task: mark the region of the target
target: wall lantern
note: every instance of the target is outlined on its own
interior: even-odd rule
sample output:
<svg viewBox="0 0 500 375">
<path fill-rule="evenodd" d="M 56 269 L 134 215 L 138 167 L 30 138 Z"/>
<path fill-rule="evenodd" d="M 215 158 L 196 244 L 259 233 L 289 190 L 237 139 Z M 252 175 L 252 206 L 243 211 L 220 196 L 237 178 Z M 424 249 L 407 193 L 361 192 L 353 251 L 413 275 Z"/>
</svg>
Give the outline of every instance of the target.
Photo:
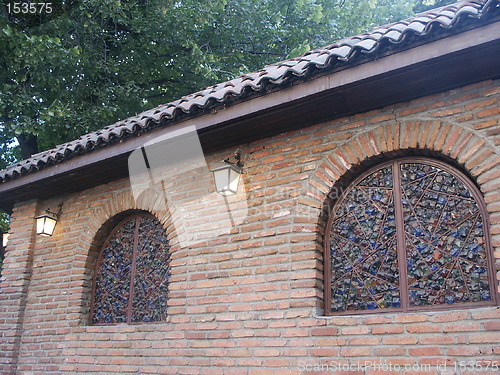
<svg viewBox="0 0 500 375">
<path fill-rule="evenodd" d="M 236 194 L 239 182 L 242 172 L 243 164 L 241 161 L 241 153 L 237 150 L 234 155 L 235 162 L 231 162 L 228 157 L 222 161 L 226 164 L 225 165 L 211 170 L 214 176 L 216 190 L 220 195 L 227 196 Z"/>
<path fill-rule="evenodd" d="M 7 246 L 8 242 L 8 240 L 10 233 L 3 233 L 2 236 L 2 245 L 4 249 Z"/>
<path fill-rule="evenodd" d="M 36 221 L 36 230 L 37 234 L 43 236 L 48 237 L 52 235 L 54 231 L 56 225 L 59 220 L 61 213 L 62 203 L 58 205 L 59 209 L 58 213 L 51 212 L 48 208 L 43 215 L 35 217 Z"/>
</svg>

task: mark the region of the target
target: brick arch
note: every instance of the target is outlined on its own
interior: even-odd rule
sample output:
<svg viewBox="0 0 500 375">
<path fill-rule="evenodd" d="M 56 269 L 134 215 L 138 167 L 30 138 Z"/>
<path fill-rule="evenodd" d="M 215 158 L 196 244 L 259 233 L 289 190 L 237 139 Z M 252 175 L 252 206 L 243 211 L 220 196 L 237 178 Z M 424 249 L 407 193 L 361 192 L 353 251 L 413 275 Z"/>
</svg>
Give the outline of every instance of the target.
<svg viewBox="0 0 500 375">
<path fill-rule="evenodd" d="M 174 252 L 179 248 L 168 205 L 154 190 L 148 190 L 135 200 L 129 188 L 107 196 L 101 205 L 87 210 L 83 215 L 86 219 L 85 230 L 78 239 L 71 271 L 71 278 L 78 286 L 78 290 L 73 291 L 79 294 L 78 303 L 78 311 L 73 311 L 79 315 L 79 324 L 86 325 L 90 311 L 91 291 L 95 265 L 99 251 L 106 237 L 115 226 L 128 215 L 134 212 L 142 211 L 151 213 L 158 219 L 167 232 L 167 236 L 171 245 L 170 251 Z"/>
<path fill-rule="evenodd" d="M 333 189 L 338 181 L 369 160 L 384 159 L 385 156 L 409 153 L 420 154 L 431 153 L 442 156 L 458 165 L 474 179 L 483 195 L 490 218 L 492 245 L 498 254 L 500 247 L 500 207 L 498 203 L 499 189 L 497 178 L 499 178 L 500 156 L 495 144 L 479 134 L 456 123 L 437 120 L 409 120 L 389 123 L 361 132 L 347 140 L 324 157 L 309 179 L 306 191 L 299 203 L 302 207 L 302 212 L 307 212 L 310 218 L 316 217 L 316 229 L 318 245 L 323 248 L 323 235 L 325 231 L 325 227 L 332 201 L 336 198 Z M 322 306 L 319 300 L 316 305 Z"/>
<path fill-rule="evenodd" d="M 485 198 L 491 216 L 500 211 L 487 196 L 496 189 L 492 182 L 497 177 L 494 170 L 500 165 L 500 156 L 494 145 L 489 143 L 484 137 L 455 123 L 436 120 L 411 120 L 386 124 L 365 131 L 351 138 L 324 157 L 322 161 L 310 177 L 306 193 L 307 199 L 304 203 L 317 209 L 318 216 L 332 189 L 336 182 L 354 168 L 367 160 L 411 150 L 417 153 L 431 151 L 442 155 L 458 164 L 475 179 Z"/>
</svg>

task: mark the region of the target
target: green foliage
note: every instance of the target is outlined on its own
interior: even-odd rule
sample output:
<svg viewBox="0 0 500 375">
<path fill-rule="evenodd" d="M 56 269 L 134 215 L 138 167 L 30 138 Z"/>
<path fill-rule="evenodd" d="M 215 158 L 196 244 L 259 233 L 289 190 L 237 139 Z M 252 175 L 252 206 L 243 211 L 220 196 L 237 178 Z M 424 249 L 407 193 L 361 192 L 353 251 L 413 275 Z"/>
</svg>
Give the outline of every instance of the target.
<svg viewBox="0 0 500 375">
<path fill-rule="evenodd" d="M 10 216 L 3 212 L 0 212 L 0 232 L 4 233 L 8 232 L 9 227 L 10 223 Z"/>
<path fill-rule="evenodd" d="M 418 0 L 414 6 L 414 12 L 417 13 L 427 10 L 447 5 L 451 3 L 453 3 L 453 1 L 445 0 Z"/>
<path fill-rule="evenodd" d="M 22 14 L 8 13 L 5 5 L 0 10 L 0 169 L 34 153 L 74 139 L 87 132 L 101 128 L 116 121 L 243 73 L 256 70 L 265 65 L 302 54 L 313 48 L 328 44 L 338 39 L 366 31 L 375 26 L 402 19 L 419 11 L 453 2 L 448 0 L 136 0 L 53 0 L 52 13 Z M 8 217 L 0 212 L 0 230 L 8 229 Z"/>
<path fill-rule="evenodd" d="M 7 8 L 0 9 L 0 121 L 1 165 L 72 139 L 144 110 L 175 99 L 213 84 L 277 61 L 301 54 L 312 48 L 331 43 L 337 39 L 365 31 L 373 27 L 410 16 L 417 7 L 432 6 L 435 0 L 123 0 L 55 0 L 53 13 L 28 15 L 7 13 Z M 21 146 L 22 154 L 12 142 L 17 139 Z"/>
</svg>

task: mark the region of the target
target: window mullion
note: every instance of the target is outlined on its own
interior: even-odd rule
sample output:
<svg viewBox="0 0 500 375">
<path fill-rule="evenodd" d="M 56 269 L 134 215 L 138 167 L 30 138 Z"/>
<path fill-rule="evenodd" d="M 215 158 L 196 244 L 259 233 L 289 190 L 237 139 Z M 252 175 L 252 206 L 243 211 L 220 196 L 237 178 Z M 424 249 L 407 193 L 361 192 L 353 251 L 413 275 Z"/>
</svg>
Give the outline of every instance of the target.
<svg viewBox="0 0 500 375">
<path fill-rule="evenodd" d="M 138 215 L 135 220 L 136 220 L 134 235 L 134 239 L 132 259 L 131 274 L 130 280 L 129 295 L 128 307 L 127 312 L 127 323 L 130 323 L 132 318 L 132 312 L 134 292 L 134 282 L 136 270 L 136 261 L 138 245 L 140 218 Z"/>
<path fill-rule="evenodd" d="M 397 161 L 393 163 L 393 183 L 394 205 L 396 225 L 396 242 L 398 258 L 399 280 L 399 284 L 401 303 L 404 312 L 408 311 L 409 305 L 408 286 L 406 249 L 406 242 L 404 224 L 404 217 L 402 199 L 402 195 L 401 176 L 400 165 Z"/>
</svg>

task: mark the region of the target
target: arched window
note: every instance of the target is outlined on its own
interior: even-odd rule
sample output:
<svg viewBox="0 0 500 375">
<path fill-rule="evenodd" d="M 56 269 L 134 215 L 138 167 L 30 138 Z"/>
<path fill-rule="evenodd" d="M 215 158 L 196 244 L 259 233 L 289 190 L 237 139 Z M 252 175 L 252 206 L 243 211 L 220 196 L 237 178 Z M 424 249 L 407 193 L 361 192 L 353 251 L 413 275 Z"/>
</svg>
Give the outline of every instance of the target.
<svg viewBox="0 0 500 375">
<path fill-rule="evenodd" d="M 325 243 L 325 310 L 326 314 L 357 313 L 372 311 L 407 311 L 438 308 L 469 307 L 496 303 L 495 283 L 486 209 L 482 196 L 473 183 L 459 171 L 444 163 L 425 158 L 395 160 L 371 169 L 354 181 L 344 192 L 334 205 L 330 216 Z"/>
<path fill-rule="evenodd" d="M 170 269 L 170 263 L 169 244 L 165 230 L 155 217 L 147 213 L 140 213 L 129 217 L 117 225 L 111 232 L 103 244 L 96 266 L 91 314 L 91 324 L 130 323 L 164 321 L 167 315 L 168 284 Z"/>
</svg>

